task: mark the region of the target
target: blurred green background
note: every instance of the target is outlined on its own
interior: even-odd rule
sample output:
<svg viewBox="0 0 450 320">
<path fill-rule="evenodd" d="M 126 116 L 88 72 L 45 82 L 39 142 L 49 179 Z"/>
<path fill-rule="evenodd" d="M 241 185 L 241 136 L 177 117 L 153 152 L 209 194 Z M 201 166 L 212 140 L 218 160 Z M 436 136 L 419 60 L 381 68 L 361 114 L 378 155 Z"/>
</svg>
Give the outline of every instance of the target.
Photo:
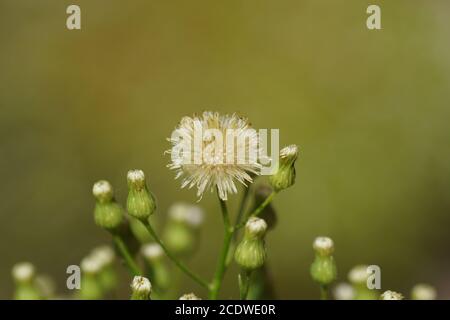
<svg viewBox="0 0 450 320">
<path fill-rule="evenodd" d="M 182 116 L 205 110 L 240 113 L 249 117 L 255 128 L 280 128 L 281 145 L 297 143 L 301 148 L 296 185 L 280 194 L 274 203 L 279 215 L 279 225 L 268 237 L 269 263 L 279 298 L 318 298 L 317 289 L 308 276 L 313 255 L 311 245 L 315 235 L 328 235 L 334 238 L 340 279 L 344 280 L 350 267 L 360 262 L 382 266 L 382 287 L 407 293 L 414 283 L 424 281 L 437 285 L 442 297 L 450 297 L 450 147 L 450 93 L 450 1 L 332 1 L 254 1 L 111 1 L 1 0 L 0 5 L 0 218 L 0 299 L 12 297 L 11 265 L 20 260 L 31 260 L 40 271 L 54 275 L 63 294 L 68 264 L 76 264 L 95 245 L 109 242 L 109 236 L 93 224 L 91 186 L 97 179 L 110 179 L 121 202 L 126 196 L 126 171 L 131 168 L 141 168 L 148 174 L 150 187 L 158 198 L 160 220 L 164 220 L 167 209 L 174 200 L 196 201 L 195 191 L 181 189 L 173 174 L 165 166 L 170 159 L 162 154 L 169 146 L 166 139 Z M 207 194 L 200 204 L 208 212 L 200 251 L 189 263 L 207 278 L 212 275 L 221 242 L 221 219 L 215 197 Z M 382 31 L 370 31 L 365 27 L 367 5 L 377 3 L 382 8 Z M 77 3 L 82 9 L 82 31 L 66 30 L 66 7 Z M 227 276 L 223 297 L 238 297 L 235 268 Z M 184 290 L 205 294 L 186 278 Z M 239 198 L 235 196 L 230 201 L 235 208 Z"/>
</svg>

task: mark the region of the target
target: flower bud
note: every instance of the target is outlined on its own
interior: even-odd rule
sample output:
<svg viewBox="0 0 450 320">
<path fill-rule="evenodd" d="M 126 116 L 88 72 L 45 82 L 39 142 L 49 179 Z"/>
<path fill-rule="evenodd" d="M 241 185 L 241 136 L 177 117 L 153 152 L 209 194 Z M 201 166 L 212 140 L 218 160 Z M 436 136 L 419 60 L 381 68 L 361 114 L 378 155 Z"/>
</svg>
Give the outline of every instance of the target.
<svg viewBox="0 0 450 320">
<path fill-rule="evenodd" d="M 311 266 L 310 271 L 313 280 L 317 282 L 322 286 L 326 287 L 336 280 L 337 276 L 337 270 L 335 262 L 332 253 L 334 250 L 334 245 L 332 239 L 325 237 L 319 237 L 314 240 L 313 247 L 316 253 L 314 262 Z"/>
<path fill-rule="evenodd" d="M 135 276 L 131 284 L 132 293 L 131 298 L 131 300 L 151 300 L 150 296 L 152 288 L 150 281 L 146 278 L 141 276 Z"/>
<path fill-rule="evenodd" d="M 129 190 L 127 201 L 127 210 L 129 214 L 133 217 L 142 221 L 146 221 L 155 210 L 157 205 L 153 196 L 148 190 L 146 184 L 144 171 L 140 170 L 129 170 L 127 176 Z"/>
<path fill-rule="evenodd" d="M 403 300 L 404 298 L 402 294 L 394 291 L 388 290 L 381 294 L 380 299 L 383 300 Z"/>
<path fill-rule="evenodd" d="M 98 275 L 102 268 L 101 262 L 94 257 L 90 255 L 82 259 L 80 266 L 82 272 L 81 281 L 81 288 L 78 293 L 78 298 L 84 300 L 97 300 L 103 298 L 103 290 L 101 285 L 98 279 Z"/>
<path fill-rule="evenodd" d="M 94 212 L 94 216 L 96 224 L 101 227 L 111 232 L 115 232 L 119 228 L 123 221 L 123 210 L 114 200 L 112 187 L 108 181 L 102 180 L 94 184 L 93 189 L 93 194 L 97 201 L 95 207 Z"/>
<path fill-rule="evenodd" d="M 418 284 L 413 287 L 411 294 L 411 298 L 414 300 L 435 300 L 437 296 L 437 294 L 436 289 L 432 286 L 428 284 Z"/>
<path fill-rule="evenodd" d="M 14 295 L 14 299 L 19 300 L 37 300 L 42 298 L 39 292 L 34 283 L 35 277 L 35 268 L 31 263 L 27 262 L 23 262 L 17 264 L 13 266 L 12 271 L 12 275 L 14 280 L 16 284 Z"/>
<path fill-rule="evenodd" d="M 105 292 L 111 291 L 117 287 L 118 281 L 117 273 L 114 269 L 113 263 L 115 259 L 115 253 L 113 249 L 109 246 L 104 245 L 96 248 L 92 251 L 90 256 L 94 259 L 97 260 L 100 265 L 100 270 L 98 274 L 98 280 L 101 286 Z"/>
<path fill-rule="evenodd" d="M 14 280 L 18 283 L 29 283 L 34 279 L 35 275 L 35 269 L 34 265 L 28 262 L 23 262 L 17 264 L 13 266 L 12 271 L 12 275 Z"/>
<path fill-rule="evenodd" d="M 163 291 L 169 287 L 171 278 L 163 259 L 165 255 L 163 250 L 159 244 L 155 243 L 151 243 L 144 245 L 141 249 L 141 253 L 145 260 L 147 264 L 149 271 L 149 275 L 156 289 Z"/>
<path fill-rule="evenodd" d="M 298 156 L 298 147 L 295 145 L 289 145 L 281 150 L 280 153 L 279 165 L 278 169 L 274 174 L 270 176 L 269 181 L 273 189 L 277 192 L 288 188 L 294 184 L 296 175 L 295 168 L 295 162 Z"/>
<path fill-rule="evenodd" d="M 166 245 L 172 252 L 180 256 L 183 255 L 185 256 L 193 253 L 197 249 L 200 237 L 199 234 L 199 228 L 203 222 L 203 211 L 199 206 L 182 203 L 176 203 L 169 208 L 169 220 L 164 231 L 163 237 Z"/>
<path fill-rule="evenodd" d="M 187 293 L 189 294 L 185 294 L 180 297 L 179 300 L 202 300 L 202 299 L 198 297 L 193 293 Z"/>
<path fill-rule="evenodd" d="M 367 285 L 367 281 L 369 276 L 368 269 L 368 265 L 357 265 L 351 269 L 348 275 L 348 280 L 352 285 L 355 292 L 355 300 L 378 300 L 378 294 L 377 290 L 373 289 L 369 289 Z"/>
<path fill-rule="evenodd" d="M 252 217 L 246 222 L 245 228 L 244 237 L 237 247 L 235 253 L 235 262 L 244 269 L 249 271 L 257 269 L 263 266 L 266 258 L 266 253 L 264 239 L 265 234 L 267 230 L 267 223 L 262 219 L 256 217 Z"/>
</svg>

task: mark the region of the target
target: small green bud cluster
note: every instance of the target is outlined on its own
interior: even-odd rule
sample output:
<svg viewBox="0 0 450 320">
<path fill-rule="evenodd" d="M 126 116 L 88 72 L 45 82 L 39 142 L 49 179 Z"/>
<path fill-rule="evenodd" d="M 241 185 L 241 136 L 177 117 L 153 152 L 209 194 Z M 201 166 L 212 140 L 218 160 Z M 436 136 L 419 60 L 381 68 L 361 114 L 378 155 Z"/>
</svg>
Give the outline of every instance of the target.
<svg viewBox="0 0 450 320">
<path fill-rule="evenodd" d="M 295 162 L 298 156 L 298 147 L 295 145 L 289 145 L 281 150 L 280 153 L 279 165 L 278 169 L 274 174 L 270 176 L 269 181 L 273 189 L 277 192 L 288 188 L 292 186 L 295 182 L 296 175 L 295 166 Z"/>
<path fill-rule="evenodd" d="M 250 271 L 257 269 L 263 266 L 266 259 L 266 252 L 264 239 L 267 229 L 267 224 L 262 218 L 252 217 L 246 222 L 244 235 L 242 240 L 237 247 L 235 253 L 235 260 L 238 265 L 245 270 Z"/>
<path fill-rule="evenodd" d="M 140 276 L 135 276 L 131 284 L 132 293 L 131 296 L 131 300 L 151 300 L 151 296 L 152 286 L 150 282 L 147 278 Z"/>
<path fill-rule="evenodd" d="M 331 283 L 335 281 L 337 277 L 337 271 L 336 264 L 332 255 L 334 251 L 334 244 L 331 238 L 325 237 L 317 237 L 313 244 L 313 248 L 315 251 L 315 259 L 312 265 L 311 264 L 310 272 L 313 279 L 315 281 L 324 287 L 328 287 Z"/>
<path fill-rule="evenodd" d="M 111 185 L 108 181 L 102 180 L 95 183 L 93 187 L 93 194 L 96 199 L 96 203 L 94 211 L 94 216 L 96 224 L 101 227 L 111 232 L 117 232 L 124 220 L 124 216 L 122 208 L 116 203 L 114 199 L 113 190 Z"/>
<path fill-rule="evenodd" d="M 146 221 L 152 215 L 156 209 L 156 202 L 154 197 L 148 189 L 146 184 L 145 175 L 142 170 L 130 170 L 127 175 L 127 178 L 129 190 L 127 201 L 127 211 L 129 215 L 137 219 L 142 221 Z"/>
</svg>

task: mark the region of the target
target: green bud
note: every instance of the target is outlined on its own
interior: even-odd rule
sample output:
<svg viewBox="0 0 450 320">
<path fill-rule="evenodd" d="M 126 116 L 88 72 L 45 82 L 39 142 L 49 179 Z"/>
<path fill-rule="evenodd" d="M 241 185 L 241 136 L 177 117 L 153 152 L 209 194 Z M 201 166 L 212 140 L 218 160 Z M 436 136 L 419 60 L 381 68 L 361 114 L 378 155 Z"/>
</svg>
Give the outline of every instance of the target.
<svg viewBox="0 0 450 320">
<path fill-rule="evenodd" d="M 132 294 L 130 299 L 133 300 L 151 300 L 151 296 L 150 298 L 152 287 L 150 282 L 147 278 L 140 276 L 135 276 L 131 284 Z"/>
<path fill-rule="evenodd" d="M 368 289 L 367 282 L 369 274 L 367 270 L 369 266 L 365 265 L 357 265 L 351 269 L 348 275 L 348 281 L 352 284 L 355 294 L 355 300 L 377 300 L 379 296 L 378 291 L 373 289 Z"/>
<path fill-rule="evenodd" d="M 123 221 L 123 210 L 114 200 L 112 187 L 108 181 L 102 180 L 94 184 L 93 189 L 93 194 L 97 201 L 95 207 L 94 212 L 94 216 L 96 224 L 101 227 L 111 232 L 115 232 L 119 228 Z"/>
<path fill-rule="evenodd" d="M 141 252 L 149 268 L 149 276 L 153 283 L 155 288 L 159 289 L 163 291 L 169 287 L 170 283 L 170 275 L 166 266 L 163 259 L 165 255 L 163 250 L 159 244 L 155 243 L 150 243 L 145 245 L 141 248 Z"/>
<path fill-rule="evenodd" d="M 267 230 L 267 223 L 262 219 L 256 217 L 252 217 L 247 222 L 245 228 L 244 237 L 237 247 L 235 253 L 235 260 L 237 264 L 245 270 L 251 271 L 259 268 L 263 266 L 266 258 L 266 253 L 264 239 L 265 234 Z"/>
<path fill-rule="evenodd" d="M 169 220 L 164 230 L 163 238 L 164 238 L 166 246 L 174 253 L 180 256 L 184 256 L 192 254 L 197 249 L 200 237 L 199 234 L 199 229 L 203 221 L 203 212 L 201 208 L 197 206 L 183 203 L 176 203 L 169 208 Z"/>
<path fill-rule="evenodd" d="M 113 263 L 115 259 L 115 253 L 113 249 L 109 246 L 101 246 L 92 250 L 90 257 L 97 260 L 100 265 L 100 270 L 98 274 L 97 278 L 104 292 L 109 292 L 113 290 L 117 287 L 118 283 L 118 279 L 117 274 L 114 268 Z"/>
<path fill-rule="evenodd" d="M 14 295 L 14 299 L 19 300 L 36 300 L 43 299 L 39 291 L 34 282 L 35 278 L 35 268 L 31 263 L 27 262 L 22 262 L 14 265 L 12 271 L 12 275 L 16 285 Z"/>
<path fill-rule="evenodd" d="M 81 288 L 78 294 L 78 298 L 84 300 L 97 300 L 103 298 L 103 289 L 98 279 L 98 275 L 101 270 L 102 265 L 100 261 L 94 257 L 88 256 L 82 260 L 80 265 L 82 273 L 81 280 Z"/>
<path fill-rule="evenodd" d="M 412 288 L 411 297 L 414 300 L 435 300 L 437 296 L 437 294 L 436 289 L 432 286 L 428 284 L 417 284 Z"/>
<path fill-rule="evenodd" d="M 383 300 L 403 300 L 404 298 L 402 294 L 394 291 L 388 290 L 381 294 L 380 299 Z"/>
<path fill-rule="evenodd" d="M 273 189 L 277 192 L 283 190 L 292 186 L 295 182 L 296 173 L 295 168 L 295 162 L 298 156 L 298 147 L 295 145 L 291 145 L 284 148 L 280 151 L 280 158 L 278 170 L 274 174 L 269 177 L 269 181 Z"/>
<path fill-rule="evenodd" d="M 131 217 L 129 217 L 129 226 L 134 237 L 138 240 L 140 244 L 144 244 L 153 241 L 152 237 L 143 223 L 139 220 L 135 218 Z"/>
<path fill-rule="evenodd" d="M 331 283 L 335 281 L 337 277 L 337 270 L 335 262 L 332 254 L 334 250 L 334 245 L 332 239 L 325 237 L 319 237 L 314 240 L 313 247 L 316 253 L 314 262 L 311 266 L 310 271 L 313 280 L 320 284 L 321 286 L 328 287 Z"/>
<path fill-rule="evenodd" d="M 152 194 L 148 190 L 146 184 L 144 171 L 140 170 L 130 170 L 127 175 L 128 186 L 129 188 L 129 192 L 127 200 L 127 210 L 129 214 L 133 217 L 142 221 L 146 221 L 155 210 L 156 208 L 156 203 L 154 198 Z"/>
</svg>

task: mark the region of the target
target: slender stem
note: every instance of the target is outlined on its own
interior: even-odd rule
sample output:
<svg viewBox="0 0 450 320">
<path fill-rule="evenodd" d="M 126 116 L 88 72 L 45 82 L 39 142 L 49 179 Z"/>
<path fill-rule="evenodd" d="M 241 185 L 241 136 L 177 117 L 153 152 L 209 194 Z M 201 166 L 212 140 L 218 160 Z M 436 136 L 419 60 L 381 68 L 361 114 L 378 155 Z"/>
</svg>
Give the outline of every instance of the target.
<svg viewBox="0 0 450 320">
<path fill-rule="evenodd" d="M 320 286 L 320 299 L 323 300 L 328 300 L 328 290 L 327 286 L 321 285 Z"/>
<path fill-rule="evenodd" d="M 225 201 L 219 198 L 220 205 L 224 224 L 224 236 L 222 248 L 218 263 L 216 269 L 211 285 L 209 297 L 214 300 L 217 299 L 218 294 L 223 281 L 224 275 L 226 271 L 227 267 L 227 258 L 229 254 L 230 245 L 233 238 L 234 229 L 231 225 L 227 207 Z"/>
<path fill-rule="evenodd" d="M 250 285 L 250 278 L 251 272 L 243 270 L 239 275 L 239 281 L 240 299 L 243 300 L 247 300 L 248 293 Z"/>
<path fill-rule="evenodd" d="M 117 248 L 124 259 L 127 266 L 131 274 L 134 276 L 143 274 L 139 267 L 134 260 L 129 251 L 125 243 L 122 238 L 118 235 L 113 235 L 113 240 Z"/>
<path fill-rule="evenodd" d="M 243 227 L 248 219 L 248 218 L 259 215 L 272 201 L 277 193 L 276 191 L 272 191 L 272 192 L 259 206 L 244 219 L 244 221 L 243 221 L 236 226 L 236 229 L 239 229 Z"/>
<path fill-rule="evenodd" d="M 209 284 L 200 277 L 194 273 L 181 261 L 172 254 L 167 248 L 162 241 L 157 235 L 150 223 L 149 221 L 141 221 L 144 225 L 150 234 L 154 239 L 161 247 L 167 256 L 173 261 L 176 266 L 193 280 L 199 284 L 200 285 L 208 289 L 209 289 Z"/>
<path fill-rule="evenodd" d="M 235 223 L 235 225 L 239 225 L 240 224 L 244 214 L 246 205 L 249 197 L 250 192 L 250 186 L 248 186 L 248 187 L 244 189 L 244 193 L 242 197 L 238 212 Z"/>
</svg>

